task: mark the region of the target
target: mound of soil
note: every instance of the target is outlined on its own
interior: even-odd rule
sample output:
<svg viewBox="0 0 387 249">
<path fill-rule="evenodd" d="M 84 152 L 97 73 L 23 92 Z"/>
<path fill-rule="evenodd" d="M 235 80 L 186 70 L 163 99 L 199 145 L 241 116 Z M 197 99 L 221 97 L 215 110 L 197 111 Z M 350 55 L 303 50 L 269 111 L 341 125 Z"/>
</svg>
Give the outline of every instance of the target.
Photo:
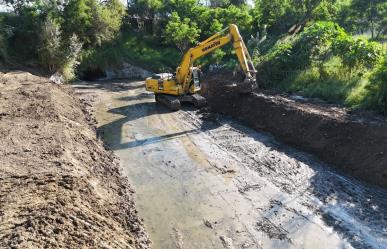
<svg viewBox="0 0 387 249">
<path fill-rule="evenodd" d="M 326 104 L 318 103 L 304 99 L 298 96 L 293 96 L 263 92 L 258 92 L 247 94 L 239 94 L 230 90 L 229 86 L 235 83 L 229 75 L 212 74 L 203 79 L 204 92 L 210 107 L 213 111 L 229 115 L 255 129 L 271 133 L 281 141 L 311 153 L 328 163 L 364 181 L 387 188 L 387 118 L 374 116 L 366 112 L 359 114 L 351 113 L 344 108 Z"/>
<path fill-rule="evenodd" d="M 93 119 L 85 109 L 85 104 L 75 97 L 71 89 L 48 82 L 46 78 L 35 76 L 25 72 L 13 72 L 0 75 L 0 248 L 149 248 L 150 243 L 141 221 L 137 215 L 132 197 L 132 189 L 120 173 L 118 161 L 112 152 L 107 151 L 97 138 L 93 124 Z"/>
</svg>

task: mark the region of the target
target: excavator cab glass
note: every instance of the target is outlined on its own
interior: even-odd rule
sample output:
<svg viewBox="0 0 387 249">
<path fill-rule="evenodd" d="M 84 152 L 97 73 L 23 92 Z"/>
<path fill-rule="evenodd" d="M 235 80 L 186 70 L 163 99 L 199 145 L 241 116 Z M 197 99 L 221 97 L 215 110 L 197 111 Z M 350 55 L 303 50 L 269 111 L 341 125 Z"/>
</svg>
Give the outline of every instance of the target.
<svg viewBox="0 0 387 249">
<path fill-rule="evenodd" d="M 192 70 L 193 81 L 195 88 L 199 88 L 200 86 L 200 69 L 195 67 L 193 67 Z"/>
</svg>

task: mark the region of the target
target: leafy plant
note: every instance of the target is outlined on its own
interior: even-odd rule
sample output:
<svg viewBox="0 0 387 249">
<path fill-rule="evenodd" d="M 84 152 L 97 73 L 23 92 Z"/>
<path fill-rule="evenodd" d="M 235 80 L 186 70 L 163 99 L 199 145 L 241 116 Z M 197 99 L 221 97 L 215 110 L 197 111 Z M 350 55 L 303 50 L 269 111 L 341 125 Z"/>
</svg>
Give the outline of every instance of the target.
<svg viewBox="0 0 387 249">
<path fill-rule="evenodd" d="M 192 44 L 196 42 L 198 37 L 199 37 L 200 29 L 198 29 L 197 24 L 193 22 L 188 18 L 181 19 L 177 13 L 178 12 L 173 12 L 169 21 L 163 34 L 165 41 L 171 43 L 175 44 L 182 54 L 192 45 Z"/>
<path fill-rule="evenodd" d="M 41 34 L 41 41 L 39 50 L 40 60 L 43 66 L 47 68 L 51 73 L 57 72 L 61 74 L 65 80 L 70 80 L 74 78 L 75 74 L 74 72 L 79 63 L 78 60 L 82 47 L 82 45 L 78 38 L 74 33 L 66 43 L 63 39 L 58 23 L 57 25 L 52 19 L 48 18 L 45 22 Z"/>
<path fill-rule="evenodd" d="M 374 42 L 370 42 L 365 39 L 361 38 L 356 39 L 352 37 L 347 35 L 343 35 L 338 38 L 333 44 L 333 52 L 342 59 L 343 64 L 349 71 L 358 70 L 364 68 L 370 69 L 374 67 L 376 63 L 380 60 L 382 53 L 382 48 L 378 43 Z"/>
</svg>

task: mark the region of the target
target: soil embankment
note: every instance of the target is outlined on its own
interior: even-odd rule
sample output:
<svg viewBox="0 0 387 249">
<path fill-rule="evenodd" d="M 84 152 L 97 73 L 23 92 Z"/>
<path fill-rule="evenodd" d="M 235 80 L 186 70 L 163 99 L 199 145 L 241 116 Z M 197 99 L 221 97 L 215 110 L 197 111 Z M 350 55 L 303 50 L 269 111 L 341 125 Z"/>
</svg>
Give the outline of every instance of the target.
<svg viewBox="0 0 387 249">
<path fill-rule="evenodd" d="M 232 91 L 224 85 L 231 85 L 230 77 L 219 77 L 219 75 L 210 75 L 204 81 L 205 94 L 212 110 L 221 113 L 229 115 L 255 129 L 268 132 L 272 134 L 281 141 L 306 151 L 312 153 L 324 161 L 364 181 L 387 188 L 387 120 L 381 117 L 371 117 L 365 114 L 351 114 L 347 110 L 325 104 L 316 104 L 301 98 L 289 96 L 259 92 L 242 95 Z"/>
<path fill-rule="evenodd" d="M 74 97 L 71 89 L 48 82 L 46 78 L 35 76 L 25 72 L 13 72 L 5 74 L 0 73 L 0 248 L 149 248 L 149 241 L 141 221 L 137 215 L 132 197 L 132 190 L 126 179 L 121 176 L 118 161 L 112 152 L 106 151 L 96 136 L 92 118 L 85 109 L 86 104 Z"/>
</svg>

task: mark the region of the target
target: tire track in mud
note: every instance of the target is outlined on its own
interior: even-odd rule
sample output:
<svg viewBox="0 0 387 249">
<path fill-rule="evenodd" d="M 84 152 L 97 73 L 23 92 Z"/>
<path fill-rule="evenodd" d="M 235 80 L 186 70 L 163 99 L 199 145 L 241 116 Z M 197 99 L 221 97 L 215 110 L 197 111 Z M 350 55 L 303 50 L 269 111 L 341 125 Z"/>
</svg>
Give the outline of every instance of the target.
<svg viewBox="0 0 387 249">
<path fill-rule="evenodd" d="M 200 113 L 200 111 L 186 111 L 179 113 L 181 119 L 193 126 L 202 130 L 212 142 L 254 171 L 294 198 L 295 201 L 308 209 L 315 215 L 321 217 L 325 224 L 329 226 L 350 242 L 354 248 L 387 248 L 387 191 L 377 187 L 367 185 L 348 176 L 344 176 L 312 156 L 276 142 L 270 135 L 258 133 L 230 119 L 217 114 Z M 271 237 L 281 239 L 288 239 L 286 229 L 273 223 L 270 219 L 264 217 L 256 223 L 258 227 Z M 313 222 L 309 215 L 292 207 L 286 203 L 273 199 L 268 209 L 274 212 L 281 208 Z M 240 193 L 253 189 L 259 189 L 260 185 L 254 182 L 250 182 L 241 188 Z"/>
</svg>

